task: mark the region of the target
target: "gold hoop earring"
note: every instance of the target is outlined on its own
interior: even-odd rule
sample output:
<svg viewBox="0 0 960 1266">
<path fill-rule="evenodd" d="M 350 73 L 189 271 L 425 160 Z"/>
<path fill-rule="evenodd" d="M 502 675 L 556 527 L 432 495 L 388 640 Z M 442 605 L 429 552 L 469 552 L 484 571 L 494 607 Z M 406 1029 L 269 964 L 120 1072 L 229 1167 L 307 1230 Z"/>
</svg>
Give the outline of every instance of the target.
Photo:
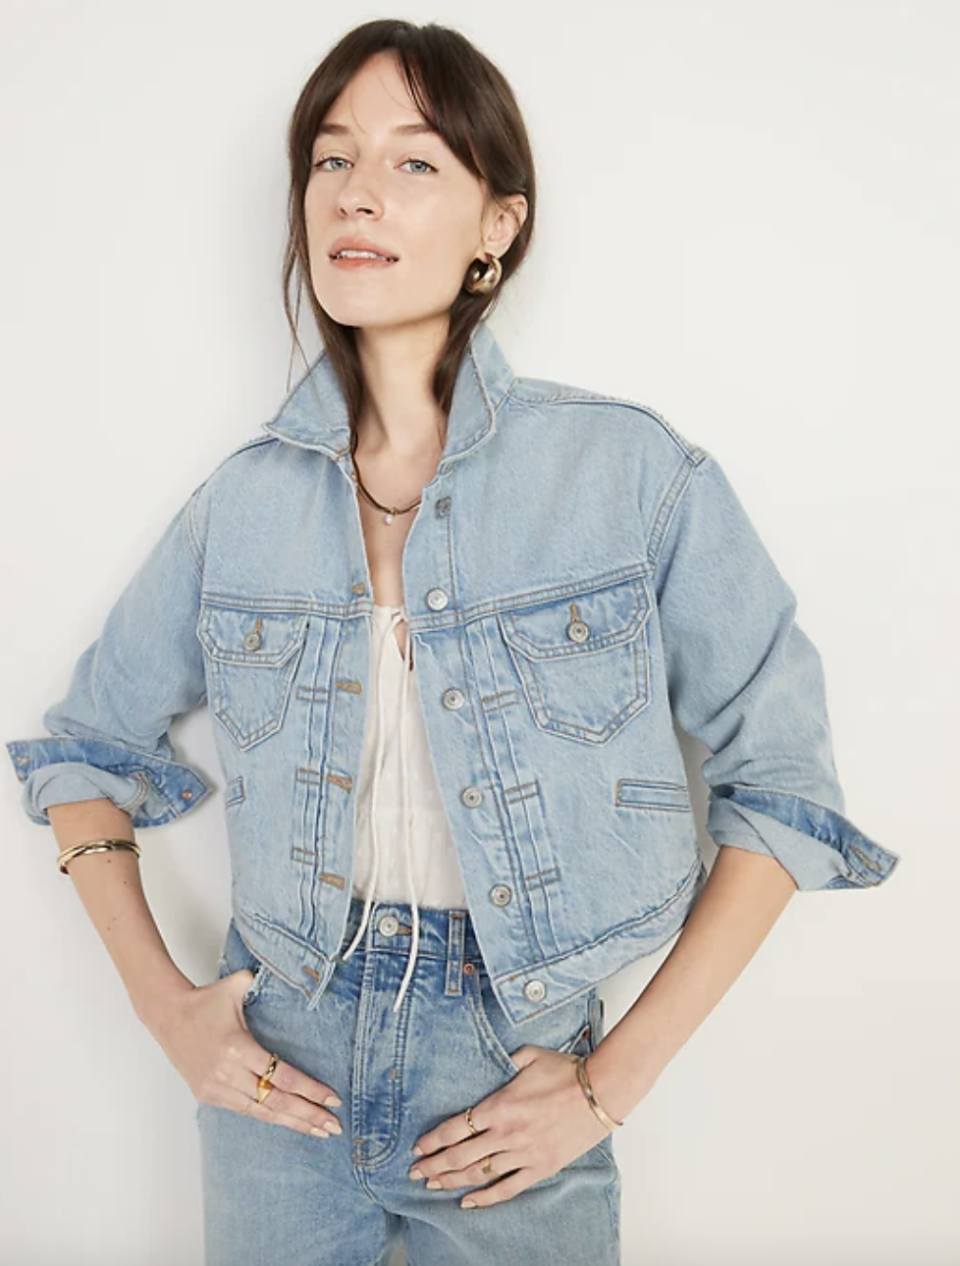
<svg viewBox="0 0 960 1266">
<path fill-rule="evenodd" d="M 489 256 L 484 273 L 470 277 L 465 283 L 465 289 L 472 294 L 487 294 L 496 288 L 502 278 L 502 264 L 497 256 Z M 475 269 L 478 263 L 483 262 L 476 260 L 471 265 L 471 270 Z"/>
</svg>

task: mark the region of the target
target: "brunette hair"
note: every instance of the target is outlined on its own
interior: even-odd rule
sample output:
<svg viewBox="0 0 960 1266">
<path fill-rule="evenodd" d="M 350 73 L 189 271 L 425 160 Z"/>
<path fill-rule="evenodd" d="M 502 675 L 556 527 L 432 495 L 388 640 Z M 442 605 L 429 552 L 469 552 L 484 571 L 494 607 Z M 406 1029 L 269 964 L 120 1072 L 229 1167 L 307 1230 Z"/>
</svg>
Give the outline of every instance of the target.
<svg viewBox="0 0 960 1266">
<path fill-rule="evenodd" d="M 502 282 L 489 294 L 473 294 L 462 288 L 450 308 L 449 335 L 438 359 L 433 381 L 434 396 L 446 416 L 449 412 L 458 368 L 472 330 L 495 306 L 504 283 L 517 271 L 527 253 L 533 232 L 536 200 L 535 169 L 527 131 L 513 91 L 501 71 L 459 31 L 433 23 L 419 26 L 405 20 L 381 19 L 366 22 L 347 32 L 320 62 L 303 87 L 288 125 L 287 144 L 290 172 L 288 231 L 283 263 L 284 310 L 295 342 L 306 362 L 297 331 L 301 292 L 304 287 L 328 357 L 341 385 L 348 408 L 353 445 L 365 388 L 353 328 L 334 321 L 319 305 L 311 283 L 304 203 L 317 131 L 327 112 L 357 71 L 375 54 L 393 50 L 417 108 L 468 170 L 484 182 L 488 195 L 496 201 L 521 192 L 529 204 L 526 219 L 501 260 Z M 473 260 L 464 279 L 484 273 L 486 260 Z M 297 278 L 296 313 L 291 306 L 291 282 Z"/>
</svg>

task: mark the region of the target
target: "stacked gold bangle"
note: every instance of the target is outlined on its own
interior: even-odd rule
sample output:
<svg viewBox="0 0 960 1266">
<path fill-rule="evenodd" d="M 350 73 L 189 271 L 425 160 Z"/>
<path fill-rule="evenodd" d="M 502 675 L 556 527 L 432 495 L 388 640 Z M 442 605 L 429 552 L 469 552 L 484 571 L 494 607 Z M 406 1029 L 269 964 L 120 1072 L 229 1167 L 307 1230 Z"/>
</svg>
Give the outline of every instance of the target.
<svg viewBox="0 0 960 1266">
<path fill-rule="evenodd" d="M 577 1068 L 580 1084 L 591 1108 L 604 1125 L 610 1130 L 621 1127 L 625 1122 L 619 1122 L 610 1117 L 600 1104 L 591 1086 L 586 1067 L 587 1056 L 580 1054 L 577 1058 Z"/>
<path fill-rule="evenodd" d="M 104 839 L 89 841 L 72 846 L 62 851 L 57 859 L 61 873 L 68 874 L 66 866 L 69 861 L 83 853 L 104 852 L 116 849 L 125 849 L 133 851 L 138 858 L 140 854 L 140 848 L 136 842 L 129 840 L 116 838 L 118 839 Z"/>
</svg>

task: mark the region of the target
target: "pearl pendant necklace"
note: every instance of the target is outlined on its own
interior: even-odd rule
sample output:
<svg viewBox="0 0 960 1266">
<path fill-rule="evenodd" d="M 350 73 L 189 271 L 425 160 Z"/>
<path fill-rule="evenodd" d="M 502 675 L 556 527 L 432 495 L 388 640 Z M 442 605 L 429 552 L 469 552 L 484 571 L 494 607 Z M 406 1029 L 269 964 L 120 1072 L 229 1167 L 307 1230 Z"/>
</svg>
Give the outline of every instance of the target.
<svg viewBox="0 0 960 1266">
<path fill-rule="evenodd" d="M 383 513 L 382 521 L 387 525 L 392 525 L 397 515 L 406 514 L 418 508 L 423 498 L 419 497 L 410 505 L 404 508 L 386 506 L 375 499 L 364 486 L 354 454 L 353 458 L 354 476 L 357 487 L 362 494 L 372 505 Z"/>
</svg>

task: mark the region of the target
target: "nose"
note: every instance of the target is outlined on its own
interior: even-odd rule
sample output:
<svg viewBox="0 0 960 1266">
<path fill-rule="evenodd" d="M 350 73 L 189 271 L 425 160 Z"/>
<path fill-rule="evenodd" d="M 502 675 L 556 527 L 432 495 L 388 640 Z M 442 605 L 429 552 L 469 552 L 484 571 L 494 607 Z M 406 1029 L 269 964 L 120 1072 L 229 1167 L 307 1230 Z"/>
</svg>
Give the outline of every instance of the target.
<svg viewBox="0 0 960 1266">
<path fill-rule="evenodd" d="M 353 168 L 340 188 L 338 198 L 339 209 L 347 215 L 361 212 L 371 215 L 379 214 L 382 207 L 382 200 L 377 193 L 376 184 L 359 164 Z"/>
</svg>

